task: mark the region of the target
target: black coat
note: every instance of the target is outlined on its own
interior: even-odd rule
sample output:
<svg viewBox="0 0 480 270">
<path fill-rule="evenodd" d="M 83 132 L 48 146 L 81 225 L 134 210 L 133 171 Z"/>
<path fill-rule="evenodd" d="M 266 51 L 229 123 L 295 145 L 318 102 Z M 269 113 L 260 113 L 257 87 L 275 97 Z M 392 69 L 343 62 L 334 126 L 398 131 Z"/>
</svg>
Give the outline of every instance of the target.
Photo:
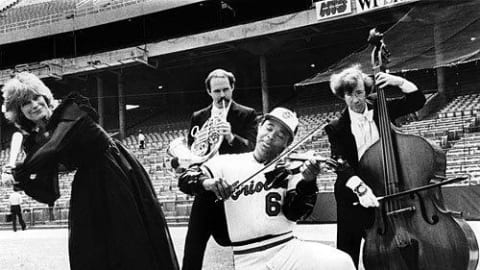
<svg viewBox="0 0 480 270">
<path fill-rule="evenodd" d="M 107 269 L 179 269 L 173 245 L 164 216 L 148 175 L 140 163 L 119 143 L 112 140 L 108 135 L 92 118 L 92 109 L 71 99 L 67 99 L 54 112 L 47 126 L 50 137 L 38 150 L 28 154 L 24 164 L 17 167 L 14 173 L 16 179 L 29 195 L 41 201 L 48 201 L 57 196 L 58 184 L 47 183 L 49 178 L 34 179 L 45 172 L 51 173 L 61 164 L 67 168 L 77 170 L 72 183 L 69 220 L 69 248 L 70 266 L 72 270 Z M 32 186 L 37 180 L 45 185 L 38 184 Z"/>
<path fill-rule="evenodd" d="M 356 226 L 362 220 L 365 215 L 369 216 L 367 209 L 360 206 L 352 206 L 357 199 L 356 195 L 345 185 L 349 178 L 356 175 L 359 163 L 356 143 L 350 127 L 351 123 L 349 116 L 348 109 L 345 109 L 339 119 L 333 121 L 325 127 L 331 147 L 331 154 L 333 159 L 341 158 L 347 161 L 350 167 L 344 170 L 338 171 L 334 189 L 335 196 L 337 204 L 337 218 L 338 222 L 351 222 L 352 226 Z M 388 111 L 391 121 L 403 115 L 414 112 L 422 107 L 425 103 L 425 97 L 420 91 L 416 91 L 406 95 L 402 98 L 388 101 Z M 369 104 L 369 108 L 373 108 L 374 112 L 374 120 L 378 127 L 378 117 L 376 103 Z"/>
</svg>

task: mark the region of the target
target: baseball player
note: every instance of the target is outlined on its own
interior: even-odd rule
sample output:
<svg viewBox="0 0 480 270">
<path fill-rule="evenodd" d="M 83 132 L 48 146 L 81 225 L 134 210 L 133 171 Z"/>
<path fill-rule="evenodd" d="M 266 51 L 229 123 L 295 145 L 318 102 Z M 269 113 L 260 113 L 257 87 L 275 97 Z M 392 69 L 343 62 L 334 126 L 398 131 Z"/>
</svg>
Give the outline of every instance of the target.
<svg viewBox="0 0 480 270">
<path fill-rule="evenodd" d="M 194 195 L 206 192 L 213 192 L 219 200 L 224 200 L 228 231 L 233 247 L 235 269 L 241 270 L 284 269 L 299 269 L 303 270 L 314 269 L 355 269 L 351 259 L 346 253 L 320 243 L 303 241 L 295 238 L 292 231 L 298 219 L 311 213 L 316 199 L 316 177 L 320 170 L 319 165 L 313 161 L 305 162 L 299 174 L 288 177 L 273 186 L 266 183 L 267 179 L 263 173 L 259 174 L 242 186 L 237 186 L 240 181 L 246 179 L 280 154 L 293 140 L 299 121 L 295 114 L 290 110 L 278 107 L 265 116 L 259 127 L 254 152 L 238 154 L 219 155 L 209 160 L 199 167 L 190 168 L 179 179 L 180 190 L 188 194 Z M 274 166 L 265 170 L 272 171 Z"/>
</svg>

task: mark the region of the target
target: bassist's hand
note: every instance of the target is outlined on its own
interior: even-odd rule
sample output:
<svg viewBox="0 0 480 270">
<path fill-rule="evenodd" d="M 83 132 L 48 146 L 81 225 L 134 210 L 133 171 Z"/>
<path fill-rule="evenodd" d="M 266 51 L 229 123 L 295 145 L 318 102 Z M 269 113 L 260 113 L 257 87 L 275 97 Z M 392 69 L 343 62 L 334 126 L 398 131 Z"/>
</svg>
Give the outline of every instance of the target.
<svg viewBox="0 0 480 270">
<path fill-rule="evenodd" d="M 361 205 L 366 208 L 371 207 L 379 207 L 379 203 L 377 198 L 369 187 L 365 185 L 366 187 L 366 191 L 363 195 L 359 195 L 357 194 L 359 201 L 360 205 Z"/>
<path fill-rule="evenodd" d="M 379 203 L 377 198 L 374 194 L 370 187 L 363 182 L 358 176 L 353 176 L 347 181 L 346 186 L 348 187 L 356 194 L 359 200 L 360 205 L 361 205 L 366 208 L 371 207 L 378 207 Z"/>
</svg>

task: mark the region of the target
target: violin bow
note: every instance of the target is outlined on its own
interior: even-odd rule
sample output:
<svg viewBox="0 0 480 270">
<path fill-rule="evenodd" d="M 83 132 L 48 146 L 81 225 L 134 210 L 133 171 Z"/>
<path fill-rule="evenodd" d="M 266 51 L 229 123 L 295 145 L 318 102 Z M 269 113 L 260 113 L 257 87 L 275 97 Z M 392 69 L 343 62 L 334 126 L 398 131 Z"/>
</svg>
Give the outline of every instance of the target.
<svg viewBox="0 0 480 270">
<path fill-rule="evenodd" d="M 414 193 L 430 189 L 453 183 L 458 182 L 465 180 L 466 180 L 471 176 L 465 175 L 463 176 L 459 176 L 448 179 L 441 182 L 439 182 L 422 186 L 408 190 L 383 196 L 376 198 L 380 201 L 383 200 L 387 200 L 399 197 L 408 195 Z"/>
<path fill-rule="evenodd" d="M 446 179 L 444 181 L 432 184 L 430 184 L 422 186 L 408 190 L 395 193 L 383 196 L 376 197 L 378 201 L 384 201 L 392 199 L 399 197 L 405 196 L 422 191 L 438 187 L 449 184 L 466 180 L 471 177 L 469 175 L 465 175 L 463 176 L 459 176 L 447 179 L 448 178 L 440 177 L 436 177 L 439 178 Z M 354 202 L 353 205 L 359 205 L 359 202 Z"/>
</svg>

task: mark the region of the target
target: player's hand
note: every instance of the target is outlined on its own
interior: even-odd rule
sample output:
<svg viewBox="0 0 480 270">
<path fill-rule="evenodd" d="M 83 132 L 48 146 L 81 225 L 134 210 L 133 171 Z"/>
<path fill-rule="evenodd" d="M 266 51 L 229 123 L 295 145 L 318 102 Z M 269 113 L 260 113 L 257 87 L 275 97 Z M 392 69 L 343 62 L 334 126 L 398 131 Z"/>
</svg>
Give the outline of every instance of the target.
<svg viewBox="0 0 480 270">
<path fill-rule="evenodd" d="M 321 169 L 320 166 L 319 162 L 313 159 L 305 161 L 300 170 L 304 180 L 307 181 L 316 181 L 317 176 L 320 172 Z"/>
<path fill-rule="evenodd" d="M 224 136 L 225 139 L 230 143 L 233 141 L 234 137 L 231 130 L 231 125 L 229 122 L 225 121 L 220 121 L 218 124 L 217 128 L 219 131 L 220 135 Z"/>
<path fill-rule="evenodd" d="M 358 197 L 360 205 L 361 205 L 366 208 L 371 207 L 378 207 L 379 203 L 377 198 L 370 187 L 363 182 L 358 176 L 354 175 L 346 182 L 346 186 L 352 190 L 354 194 Z M 354 205 L 356 204 L 355 202 Z"/>
<path fill-rule="evenodd" d="M 214 193 L 218 200 L 225 200 L 229 198 L 232 194 L 238 184 L 238 181 L 230 185 L 224 179 L 220 178 L 210 178 L 203 181 L 202 184 L 205 190 L 210 191 Z"/>
<path fill-rule="evenodd" d="M 370 187 L 369 188 L 366 184 L 362 183 L 361 186 L 356 188 L 357 191 L 354 190 L 354 192 L 357 196 L 359 200 L 360 205 L 361 205 L 366 208 L 371 207 L 379 207 L 379 203 L 377 198 L 374 194 Z"/>
<path fill-rule="evenodd" d="M 400 87 L 404 82 L 406 80 L 401 77 L 382 72 L 380 72 L 376 74 L 375 81 L 377 87 L 383 88 L 387 86 L 393 86 Z"/>
</svg>

